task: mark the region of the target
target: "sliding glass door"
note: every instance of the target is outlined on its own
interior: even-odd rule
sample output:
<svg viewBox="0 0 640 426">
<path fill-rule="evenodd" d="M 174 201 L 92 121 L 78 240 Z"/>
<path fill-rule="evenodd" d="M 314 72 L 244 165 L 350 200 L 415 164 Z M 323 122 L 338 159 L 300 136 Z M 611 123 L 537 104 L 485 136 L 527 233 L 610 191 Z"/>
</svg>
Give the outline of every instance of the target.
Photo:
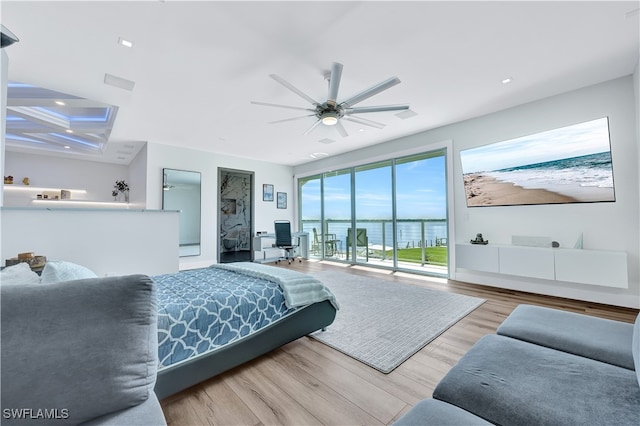
<svg viewBox="0 0 640 426">
<path fill-rule="evenodd" d="M 308 240 L 309 244 L 308 251 L 310 257 L 315 258 L 322 258 L 323 255 L 322 248 L 317 231 L 322 225 L 322 189 L 321 191 L 322 180 L 322 176 L 312 176 L 298 180 L 299 211 L 300 223 L 299 229 L 303 232 L 307 232 L 309 236 Z"/>
<path fill-rule="evenodd" d="M 395 246 L 393 234 L 393 202 L 392 161 L 386 161 L 358 167 L 354 169 L 355 184 L 354 198 L 355 204 L 355 228 L 348 228 L 346 242 L 348 249 L 345 260 L 351 260 L 357 263 L 368 263 L 373 260 L 378 263 L 383 262 L 393 267 L 393 250 Z"/>
<path fill-rule="evenodd" d="M 372 163 L 299 179 L 300 229 L 309 233 L 310 258 L 329 259 L 352 264 L 363 264 L 396 270 L 417 271 L 433 275 L 448 276 L 448 244 L 446 150 L 434 151 Z"/>
<path fill-rule="evenodd" d="M 347 230 L 350 225 L 352 216 L 351 175 L 351 169 L 341 170 L 323 174 L 324 191 L 323 192 L 323 219 L 322 234 L 320 238 L 323 245 L 324 255 L 325 258 L 340 259 L 345 257 L 345 245 Z"/>
<path fill-rule="evenodd" d="M 397 268 L 423 271 L 439 275 L 448 272 L 447 234 L 446 159 L 444 150 L 397 159 L 395 163 L 395 181 L 396 207 L 395 234 L 397 238 Z"/>
</svg>

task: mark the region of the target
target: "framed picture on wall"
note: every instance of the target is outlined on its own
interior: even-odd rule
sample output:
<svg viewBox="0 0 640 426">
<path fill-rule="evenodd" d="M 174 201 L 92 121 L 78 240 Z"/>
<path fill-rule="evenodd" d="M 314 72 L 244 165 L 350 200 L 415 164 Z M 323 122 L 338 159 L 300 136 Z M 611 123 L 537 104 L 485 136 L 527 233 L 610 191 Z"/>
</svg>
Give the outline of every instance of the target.
<svg viewBox="0 0 640 426">
<path fill-rule="evenodd" d="M 287 207 L 287 193 L 283 192 L 277 192 L 277 208 L 280 209 L 286 209 Z"/>
<path fill-rule="evenodd" d="M 263 201 L 274 201 L 274 185 L 272 184 L 263 184 Z"/>
</svg>

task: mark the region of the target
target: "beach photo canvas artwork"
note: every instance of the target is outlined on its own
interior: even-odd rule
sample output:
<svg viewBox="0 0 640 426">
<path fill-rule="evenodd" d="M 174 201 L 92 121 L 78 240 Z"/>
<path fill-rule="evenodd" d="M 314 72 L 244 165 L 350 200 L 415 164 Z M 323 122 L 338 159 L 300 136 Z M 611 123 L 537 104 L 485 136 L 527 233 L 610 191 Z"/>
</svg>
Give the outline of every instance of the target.
<svg viewBox="0 0 640 426">
<path fill-rule="evenodd" d="M 607 202 L 615 202 L 615 194 L 608 117 L 597 119 L 518 138 L 460 151 L 467 206 L 499 206 Z"/>
</svg>

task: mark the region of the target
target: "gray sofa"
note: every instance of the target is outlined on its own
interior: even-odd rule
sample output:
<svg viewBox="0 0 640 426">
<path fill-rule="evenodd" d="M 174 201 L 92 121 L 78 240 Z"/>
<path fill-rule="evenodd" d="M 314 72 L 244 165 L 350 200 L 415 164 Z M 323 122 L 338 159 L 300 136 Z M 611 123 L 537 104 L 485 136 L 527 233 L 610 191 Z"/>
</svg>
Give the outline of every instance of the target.
<svg viewBox="0 0 640 426">
<path fill-rule="evenodd" d="M 631 324 L 530 305 L 519 305 L 499 327 L 496 334 L 484 336 L 471 348 L 436 386 L 432 398 L 421 401 L 394 424 L 398 426 L 413 425 L 614 425 L 640 425 L 640 316 Z"/>
<path fill-rule="evenodd" d="M 79 425 L 167 425 L 154 389 L 157 366 L 157 314 L 154 282 L 144 274 L 129 276 L 84 279 L 48 284 L 1 284 L 1 421 L 3 425 Z"/>
</svg>

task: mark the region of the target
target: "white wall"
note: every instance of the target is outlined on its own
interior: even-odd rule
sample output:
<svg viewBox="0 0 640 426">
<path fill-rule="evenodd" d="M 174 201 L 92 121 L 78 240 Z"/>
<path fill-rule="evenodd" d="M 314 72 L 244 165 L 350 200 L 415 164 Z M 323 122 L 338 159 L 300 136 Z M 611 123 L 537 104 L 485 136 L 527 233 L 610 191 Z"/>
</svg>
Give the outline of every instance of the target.
<svg viewBox="0 0 640 426">
<path fill-rule="evenodd" d="M 628 76 L 462 122 L 427 131 L 365 149 L 299 166 L 294 169 L 296 176 L 302 176 L 311 171 L 336 169 L 345 164 L 362 163 L 374 158 L 397 156 L 398 152 L 420 149 L 427 151 L 444 140 L 453 139 L 454 183 L 454 224 L 456 242 L 466 242 L 480 232 L 494 244 L 511 244 L 511 235 L 549 236 L 565 247 L 572 247 L 579 235 L 584 234 L 584 249 L 620 250 L 628 253 L 629 289 L 619 289 L 526 279 L 468 272 L 455 269 L 455 253 L 452 253 L 451 277 L 459 280 L 565 297 L 640 308 L 640 225 L 639 221 L 640 195 L 638 172 L 637 102 L 634 98 L 633 77 Z M 460 150 L 531 134 L 593 119 L 609 116 L 616 197 L 616 203 L 608 203 L 472 208 L 466 207 L 459 154 Z"/>
<path fill-rule="evenodd" d="M 129 176 L 128 180 L 130 189 L 130 208 L 146 208 L 146 186 L 147 164 L 147 148 L 145 144 L 134 158 L 129 165 Z"/>
<path fill-rule="evenodd" d="M 208 266 L 217 262 L 218 252 L 218 195 L 219 191 L 218 168 L 233 169 L 255 173 L 253 205 L 255 209 L 254 218 L 254 231 L 264 230 L 273 232 L 273 221 L 277 219 L 293 220 L 293 206 L 291 200 L 293 185 L 293 174 L 292 167 L 229 156 L 152 143 L 147 143 L 147 208 L 160 209 L 162 205 L 162 168 L 170 168 L 200 172 L 202 181 L 201 256 L 186 257 L 180 258 L 180 269 Z M 289 196 L 289 207 L 285 210 L 276 208 L 276 202 L 262 202 L 262 187 L 264 183 L 274 184 L 274 192 L 287 192 Z"/>
<path fill-rule="evenodd" d="M 178 272 L 178 212 L 155 212 L 128 210 L 72 209 L 4 208 L 1 227 L 1 241 L 3 254 L 8 258 L 17 257 L 17 253 L 30 252 L 46 256 L 48 260 L 65 260 L 85 266 L 93 271 L 99 276 L 111 275 L 142 274 L 152 275 Z"/>
</svg>

